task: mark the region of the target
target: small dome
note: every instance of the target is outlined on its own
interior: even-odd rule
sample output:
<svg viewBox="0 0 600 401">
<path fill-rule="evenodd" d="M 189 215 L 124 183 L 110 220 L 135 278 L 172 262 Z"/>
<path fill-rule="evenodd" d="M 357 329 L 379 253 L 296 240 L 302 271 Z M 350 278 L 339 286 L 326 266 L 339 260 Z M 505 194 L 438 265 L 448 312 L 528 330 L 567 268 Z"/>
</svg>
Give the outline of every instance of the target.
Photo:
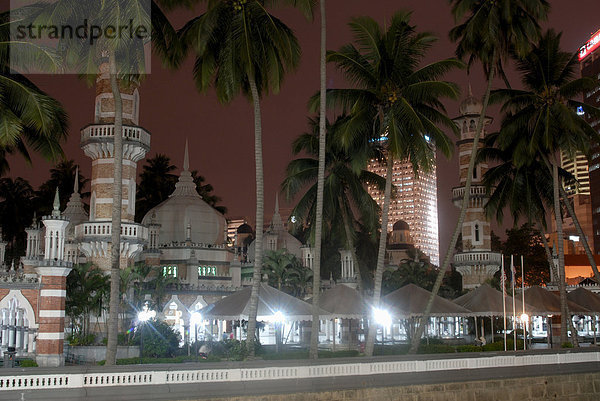
<svg viewBox="0 0 600 401">
<path fill-rule="evenodd" d="M 249 225 L 245 223 L 243 223 L 238 227 L 237 232 L 239 234 L 252 234 L 253 232 L 252 227 Z"/>
<path fill-rule="evenodd" d="M 469 94 L 461 103 L 459 107 L 459 111 L 461 115 L 480 115 L 482 110 L 483 106 L 480 100 L 474 97 L 471 90 L 471 88 L 469 85 Z"/>
<path fill-rule="evenodd" d="M 399 220 L 393 224 L 393 231 L 410 231 L 409 225 L 404 221 L 403 220 Z"/>
</svg>

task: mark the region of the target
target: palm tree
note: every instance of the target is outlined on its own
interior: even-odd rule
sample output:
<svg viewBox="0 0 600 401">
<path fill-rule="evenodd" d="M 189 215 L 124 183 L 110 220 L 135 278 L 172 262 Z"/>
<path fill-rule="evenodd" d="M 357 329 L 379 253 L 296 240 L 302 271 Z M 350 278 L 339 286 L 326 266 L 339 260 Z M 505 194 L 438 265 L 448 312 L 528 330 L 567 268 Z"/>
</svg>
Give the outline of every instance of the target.
<svg viewBox="0 0 600 401">
<path fill-rule="evenodd" d="M 324 186 L 324 199 L 328 199 L 323 206 L 323 224 L 328 242 L 336 241 L 343 247 L 352 251 L 354 260 L 359 263 L 355 253 L 356 232 L 361 222 L 366 232 L 376 232 L 380 210 L 377 204 L 371 197 L 366 189 L 369 184 L 381 189 L 385 187 L 385 180 L 380 176 L 365 169 L 366 161 L 379 155 L 377 142 L 370 143 L 363 137 L 358 138 L 363 143 L 355 143 L 351 150 L 342 147 L 336 137 L 339 133 L 339 129 L 347 121 L 348 117 L 340 115 L 332 125 L 327 124 L 326 159 Z M 316 238 L 315 227 L 317 182 L 318 178 L 318 158 L 320 142 L 319 135 L 319 123 L 313 119 L 309 119 L 310 132 L 303 134 L 294 141 L 293 154 L 306 153 L 309 157 L 292 160 L 285 171 L 287 176 L 282 184 L 282 189 L 289 201 L 311 184 L 292 211 L 292 215 L 297 216 L 302 224 L 309 228 L 309 242 Z"/>
<path fill-rule="evenodd" d="M 155 206 L 167 199 L 175 189 L 175 185 L 177 181 L 177 176 L 172 173 L 177 167 L 171 164 L 170 158 L 163 154 L 158 154 L 151 158 L 147 159 L 140 174 L 140 182 L 137 187 L 136 198 L 136 221 L 141 221 L 148 211 Z"/>
<path fill-rule="evenodd" d="M 63 160 L 50 169 L 50 179 L 41 184 L 36 194 L 38 206 L 37 209 L 38 215 L 46 215 L 51 213 L 53 200 L 57 188 L 58 188 L 60 199 L 60 205 L 61 211 L 65 207 L 73 191 L 76 174 L 78 177 L 78 187 L 83 188 L 90 181 L 78 172 L 78 167 L 73 160 Z M 81 193 L 82 198 L 86 198 L 90 196 L 90 192 Z"/>
<path fill-rule="evenodd" d="M 517 60 L 517 67 L 521 73 L 524 90 L 505 89 L 494 91 L 492 101 L 503 102 L 502 110 L 506 112 L 498 142 L 501 149 L 512 148 L 514 161 L 519 166 L 531 164 L 533 160 L 540 160 L 552 174 L 554 210 L 557 228 L 559 286 L 561 301 L 561 315 L 565 317 L 569 316 L 566 301 L 562 220 L 560 209 L 559 182 L 559 163 L 556 157 L 557 152 L 562 151 L 573 157 L 577 150 L 587 155 L 592 143 L 598 143 L 600 136 L 575 110 L 579 106 L 589 115 L 600 116 L 600 110 L 576 100 L 585 93 L 599 85 L 598 80 L 590 78 L 574 78 L 578 63 L 576 54 L 561 51 L 560 44 L 561 34 L 550 30 L 545 32 L 537 44 L 533 46 L 531 53 L 524 58 Z M 568 341 L 566 319 L 564 318 L 561 325 L 561 343 Z"/>
<path fill-rule="evenodd" d="M 477 60 L 481 62 L 488 86 L 484 95 L 480 118 L 478 119 L 466 178 L 464 195 L 459 216 L 429 300 L 421 320 L 423 322 L 427 321 L 434 299 L 441 285 L 445 272 L 448 268 L 463 224 L 470 195 L 470 191 L 477 152 L 487 110 L 492 83 L 498 73 L 508 82 L 504 74 L 503 65 L 511 51 L 520 56 L 525 55 L 529 50 L 531 41 L 535 41 L 540 35 L 539 22 L 546 20 L 550 5 L 546 0 L 497 0 L 491 1 L 451 0 L 454 20 L 461 23 L 450 31 L 450 40 L 457 42 L 456 56 L 462 59 L 467 58 L 470 67 Z M 411 343 L 409 353 L 415 354 L 425 327 L 421 324 Z"/>
<path fill-rule="evenodd" d="M 264 255 L 263 262 L 262 274 L 268 276 L 269 285 L 276 287 L 278 290 L 289 289 L 291 286 L 292 277 L 297 275 L 297 271 L 302 267 L 301 261 L 294 255 L 289 253 L 286 249 L 279 249 L 281 250 L 270 251 L 266 251 Z"/>
<path fill-rule="evenodd" d="M 262 227 L 264 223 L 264 195 L 262 145 L 262 127 L 260 101 L 263 96 L 270 92 L 278 92 L 286 73 L 295 69 L 299 63 L 300 47 L 294 34 L 283 22 L 268 12 L 264 5 L 275 3 L 262 0 L 237 0 L 233 1 L 209 1 L 207 11 L 187 23 L 179 32 L 185 53 L 191 49 L 195 54 L 194 77 L 198 89 L 203 92 L 214 85 L 219 101 L 227 104 L 240 94 L 244 94 L 252 100 L 254 115 L 255 157 L 256 179 L 256 227 Z M 255 241 L 256 247 L 255 262 L 249 314 L 248 332 L 255 332 L 259 288 L 263 255 L 263 230 L 257 229 Z M 247 342 L 250 358 L 254 355 L 254 336 L 248 336 Z M 305 2 L 288 0 L 293 5 Z"/>
<path fill-rule="evenodd" d="M 19 153 L 31 164 L 29 149 L 39 152 L 48 161 L 58 161 L 63 155 L 60 143 L 67 138 L 67 116 L 61 104 L 41 90 L 23 75 L 10 67 L 15 66 L 26 72 L 31 64 L 49 71 L 57 71 L 60 67 L 56 54 L 47 48 L 22 41 L 12 41 L 10 24 L 19 20 L 20 13 L 25 13 L 37 7 L 31 6 L 9 12 L 0 13 L 0 176 L 10 170 L 5 154 Z"/>
<path fill-rule="evenodd" d="M 197 191 L 205 202 L 207 203 L 221 214 L 226 214 L 228 209 L 224 206 L 218 204 L 222 199 L 218 196 L 212 193 L 214 189 L 211 184 L 206 183 L 206 178 L 198 173 L 198 171 L 194 170 L 190 172 L 196 186 Z"/>
<path fill-rule="evenodd" d="M 81 325 L 80 335 L 84 336 L 88 335 L 90 331 L 90 317 L 93 315 L 99 317 L 104 313 L 110 288 L 108 276 L 104 275 L 100 269 L 90 263 L 75 265 L 67 277 L 67 294 L 65 302 L 66 313 L 70 318 L 72 323 L 79 321 Z"/>
<path fill-rule="evenodd" d="M 0 178 L 0 219 L 2 231 L 2 238 L 7 240 L 9 248 L 6 256 L 8 260 L 18 257 L 24 249 L 25 239 L 25 228 L 31 224 L 33 214 L 34 192 L 29 182 L 19 177 L 14 179 L 10 178 Z M 0 265 L 5 262 L 0 260 Z"/>
<path fill-rule="evenodd" d="M 390 201 L 394 160 L 409 160 L 415 172 L 430 170 L 434 161 L 435 147 L 448 156 L 452 152 L 450 141 L 437 124 L 443 125 L 457 133 L 457 128 L 445 114 L 440 98 L 456 99 L 459 91 L 455 85 L 438 79 L 449 70 L 462 66 L 462 62 L 452 59 L 435 62 L 419 69 L 426 52 L 436 39 L 430 33 L 418 33 L 410 23 L 410 12 L 398 12 L 392 18 L 389 27 L 385 30 L 369 17 L 354 18 L 349 24 L 357 46 L 350 44 L 345 45 L 337 51 L 328 53 L 328 61 L 335 63 L 355 89 L 328 89 L 327 104 L 350 112 L 350 118 L 346 124 L 344 145 L 348 146 L 356 135 L 371 131 L 370 140 L 384 140 L 387 154 L 387 169 L 379 246 L 373 296 L 373 306 L 378 308 L 381 292 L 381 285 L 384 263 L 388 215 Z M 375 326 L 370 324 L 365 353 L 372 356 Z"/>
<path fill-rule="evenodd" d="M 114 0 L 91 3 L 68 0 L 61 0 L 45 6 L 33 16 L 37 24 L 61 26 L 78 26 L 85 17 L 90 25 L 105 26 L 122 26 L 130 24 L 137 27 L 144 27 L 152 33 L 144 38 L 134 35 L 102 35 L 91 47 L 84 43 L 87 39 L 62 37 L 59 44 L 64 62 L 81 74 L 85 74 L 89 82 L 93 82 L 99 70 L 100 61 L 108 62 L 108 70 L 115 111 L 113 129 L 114 181 L 112 198 L 111 255 L 111 290 L 106 365 L 112 365 L 116 363 L 118 324 L 120 253 L 119 248 L 120 241 L 122 204 L 123 120 L 123 104 L 121 94 L 123 88 L 139 82 L 145 70 L 144 61 L 144 41 L 152 40 L 152 48 L 164 61 L 172 58 L 171 54 L 179 51 L 176 34 L 158 5 L 160 2 L 170 7 L 179 4 L 189 4 L 189 0 L 157 0 L 149 2 L 142 0 Z"/>
</svg>

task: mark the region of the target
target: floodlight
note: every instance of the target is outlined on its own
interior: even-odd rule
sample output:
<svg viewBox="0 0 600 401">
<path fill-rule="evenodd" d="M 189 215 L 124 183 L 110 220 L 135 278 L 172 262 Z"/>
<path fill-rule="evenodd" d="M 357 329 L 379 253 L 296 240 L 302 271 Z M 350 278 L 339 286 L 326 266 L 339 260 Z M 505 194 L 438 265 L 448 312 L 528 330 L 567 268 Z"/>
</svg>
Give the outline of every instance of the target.
<svg viewBox="0 0 600 401">
<path fill-rule="evenodd" d="M 386 327 L 391 326 L 392 322 L 392 319 L 390 314 L 387 310 L 379 308 L 374 308 L 373 311 L 373 316 L 376 323 L 378 324 Z"/>
</svg>

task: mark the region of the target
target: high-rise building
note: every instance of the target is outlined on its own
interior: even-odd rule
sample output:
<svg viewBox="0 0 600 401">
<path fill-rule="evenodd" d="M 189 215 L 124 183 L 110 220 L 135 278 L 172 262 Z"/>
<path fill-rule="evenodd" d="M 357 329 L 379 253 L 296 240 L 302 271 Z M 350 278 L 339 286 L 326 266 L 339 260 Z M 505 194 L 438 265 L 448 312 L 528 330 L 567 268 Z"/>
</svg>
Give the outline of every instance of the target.
<svg viewBox="0 0 600 401">
<path fill-rule="evenodd" d="M 588 168 L 588 159 L 583 153 L 579 152 L 576 153 L 575 158 L 568 157 L 565 152 L 561 152 L 561 167 L 574 176 L 577 181 L 576 185 L 565 183 L 565 190 L 569 196 L 577 194 L 586 195 L 590 195 L 590 188 Z"/>
<path fill-rule="evenodd" d="M 414 173 L 411 163 L 407 161 L 394 161 L 393 172 L 393 184 L 396 196 L 392 198 L 390 203 L 388 225 L 387 229 L 390 233 L 395 222 L 402 220 L 408 224 L 415 247 L 425 253 L 433 264 L 439 265 L 439 246 L 437 200 L 437 176 L 435 162 L 432 171 L 425 173 L 421 171 L 417 174 Z M 386 178 L 386 164 L 374 159 L 369 162 L 368 170 Z M 368 191 L 381 208 L 383 204 L 384 194 L 373 186 L 369 184 Z"/>
<path fill-rule="evenodd" d="M 595 143 L 589 156 L 589 181 L 591 200 L 594 253 L 600 253 L 600 144 Z M 587 77 L 600 78 L 600 29 L 580 48 L 579 57 L 582 77 Z M 585 94 L 583 101 L 587 104 L 600 108 L 600 87 L 596 87 Z M 586 115 L 587 120 L 593 128 L 600 131 L 600 119 Z M 582 110 L 577 112 L 583 112 Z"/>
</svg>

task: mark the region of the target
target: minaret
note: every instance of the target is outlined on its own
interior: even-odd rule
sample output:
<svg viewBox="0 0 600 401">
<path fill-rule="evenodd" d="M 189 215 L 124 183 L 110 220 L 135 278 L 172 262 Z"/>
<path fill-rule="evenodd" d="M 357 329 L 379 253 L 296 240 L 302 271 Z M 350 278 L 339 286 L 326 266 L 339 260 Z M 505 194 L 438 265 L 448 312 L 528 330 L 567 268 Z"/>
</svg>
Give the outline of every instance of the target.
<svg viewBox="0 0 600 401">
<path fill-rule="evenodd" d="M 469 200 L 464 221 L 462 227 L 462 251 L 454 256 L 454 266 L 462 276 L 464 289 L 474 288 L 491 278 L 500 266 L 502 256 L 498 253 L 491 252 L 491 226 L 484 213 L 484 207 L 488 199 L 485 188 L 482 183 L 482 178 L 488 168 L 487 162 L 483 162 L 476 165 L 473 174 Z M 471 87 L 469 85 L 469 95 L 459 106 L 460 116 L 453 120 L 459 128 L 461 133 L 461 139 L 457 142 L 459 153 L 459 166 L 460 186 L 453 188 L 453 203 L 460 208 L 465 190 L 468 169 L 476 128 L 482 109 L 482 103 L 472 95 Z M 486 116 L 484 120 L 484 128 L 480 138 L 478 147 L 482 148 L 486 132 L 485 127 L 492 122 L 492 118 Z"/>
<path fill-rule="evenodd" d="M 357 288 L 357 280 L 355 268 L 355 264 L 353 255 L 354 251 L 347 249 L 340 249 L 339 251 L 340 255 L 341 267 L 340 277 L 338 282 L 347 285 L 352 288 Z"/>
<path fill-rule="evenodd" d="M 79 259 L 79 249 L 78 244 L 75 240 L 74 235 L 76 226 L 88 221 L 88 215 L 85 210 L 79 191 L 79 181 L 78 166 L 76 169 L 73 192 L 65 209 L 62 213 L 62 216 L 68 219 L 69 223 L 66 234 L 65 259 L 66 260 L 75 264 L 80 262 Z"/>
<path fill-rule="evenodd" d="M 100 72 L 96 81 L 95 121 L 81 130 L 81 149 L 92 159 L 91 190 L 89 223 L 84 223 L 75 228 L 75 234 L 80 244 L 80 248 L 92 262 L 103 269 L 110 269 L 110 224 L 112 216 L 112 198 L 114 179 L 114 122 L 115 110 L 108 69 L 108 63 L 103 63 L 100 67 Z M 137 162 L 143 158 L 150 149 L 150 133 L 138 126 L 139 106 L 139 95 L 135 84 L 127 87 L 121 86 L 121 94 L 123 101 L 123 153 L 122 220 L 121 255 L 124 260 L 123 266 L 127 265 L 127 260 L 141 252 L 148 236 L 147 228 L 134 223 Z"/>
<path fill-rule="evenodd" d="M 43 217 L 43 223 L 46 228 L 44 258 L 36 269 L 40 277 L 41 286 L 39 308 L 39 327 L 36 350 L 36 361 L 40 366 L 51 367 L 64 365 L 63 345 L 64 339 L 65 306 L 66 288 L 66 278 L 71 270 L 72 264 L 64 260 L 64 248 L 66 231 L 69 221 L 59 213 L 60 202 L 57 188 L 54 202 L 52 215 Z"/>
</svg>

